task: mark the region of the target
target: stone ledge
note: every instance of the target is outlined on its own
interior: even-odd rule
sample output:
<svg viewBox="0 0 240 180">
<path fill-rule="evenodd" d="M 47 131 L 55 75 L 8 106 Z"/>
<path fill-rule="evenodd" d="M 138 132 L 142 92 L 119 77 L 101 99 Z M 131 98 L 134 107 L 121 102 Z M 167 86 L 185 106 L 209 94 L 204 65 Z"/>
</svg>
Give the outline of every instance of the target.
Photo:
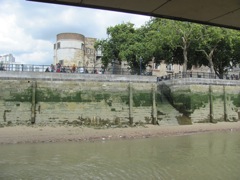
<svg viewBox="0 0 240 180">
<path fill-rule="evenodd" d="M 184 85 L 195 84 L 210 85 L 218 85 L 235 86 L 240 86 L 240 80 L 233 80 L 217 79 L 207 79 L 201 78 L 203 79 L 195 78 L 184 78 L 182 79 L 177 79 L 161 81 L 157 82 L 160 84 L 165 84 L 169 86 L 176 85 Z"/>
<path fill-rule="evenodd" d="M 5 80 L 21 80 L 19 79 L 28 80 L 33 80 L 54 81 L 89 81 L 110 82 L 135 82 L 139 83 L 143 82 L 144 83 L 155 83 L 156 81 L 156 77 L 154 76 L 147 76 L 127 75 L 118 75 L 98 74 L 81 74 L 61 73 L 55 73 L 35 72 L 18 72 L 0 71 L 0 79 Z"/>
</svg>

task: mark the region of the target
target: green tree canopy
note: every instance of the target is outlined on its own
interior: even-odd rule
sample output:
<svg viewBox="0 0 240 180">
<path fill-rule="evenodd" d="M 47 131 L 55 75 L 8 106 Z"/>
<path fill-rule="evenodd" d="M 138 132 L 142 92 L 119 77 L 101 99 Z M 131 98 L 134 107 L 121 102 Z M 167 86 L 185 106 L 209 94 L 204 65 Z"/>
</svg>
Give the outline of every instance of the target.
<svg viewBox="0 0 240 180">
<path fill-rule="evenodd" d="M 239 32 L 232 30 L 224 28 L 209 26 L 203 26 L 201 33 L 201 38 L 199 42 L 198 50 L 196 51 L 201 51 L 207 60 L 211 73 L 215 73 L 217 74 L 219 78 L 223 78 L 223 74 L 227 72 L 227 68 L 233 63 L 236 64 L 240 62 L 239 57 L 236 53 L 238 51 L 236 48 L 236 44 L 240 42 L 239 41 L 237 37 L 239 36 Z M 203 61 L 198 64 L 202 64 L 205 62 Z"/>
<path fill-rule="evenodd" d="M 118 60 L 119 62 L 126 61 L 132 69 L 139 69 L 140 65 L 140 57 L 142 57 L 142 67 L 143 69 L 148 62 L 153 59 L 156 63 L 160 63 L 161 60 L 165 60 L 168 63 L 175 63 L 182 64 L 184 73 L 193 65 L 206 65 L 221 78 L 231 63 L 236 64 L 240 62 L 240 53 L 238 49 L 240 44 L 240 35 L 239 31 L 231 30 L 223 28 L 202 25 L 193 23 L 176 21 L 157 18 L 151 18 L 145 25 L 139 28 L 135 28 L 133 23 L 125 23 L 117 25 L 116 26 L 107 28 L 108 39 L 100 40 L 96 43 L 95 48 L 100 47 L 103 53 L 102 62 L 106 66 L 114 60 Z"/>
</svg>

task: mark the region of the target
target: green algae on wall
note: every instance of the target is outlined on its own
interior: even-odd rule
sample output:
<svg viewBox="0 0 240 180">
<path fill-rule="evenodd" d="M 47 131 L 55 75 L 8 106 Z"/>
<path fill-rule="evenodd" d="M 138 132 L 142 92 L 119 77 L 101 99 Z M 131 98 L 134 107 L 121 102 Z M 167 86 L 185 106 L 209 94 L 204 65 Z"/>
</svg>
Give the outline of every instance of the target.
<svg viewBox="0 0 240 180">
<path fill-rule="evenodd" d="M 191 107 L 194 112 L 195 109 L 199 109 L 199 108 L 204 106 L 208 103 L 209 99 L 209 95 L 205 93 L 193 93 L 191 96 Z"/>
<path fill-rule="evenodd" d="M 238 95 L 231 95 L 231 99 L 233 102 L 233 103 L 236 107 L 240 107 L 240 94 L 236 94 Z"/>
<path fill-rule="evenodd" d="M 87 91 L 67 92 L 63 91 L 59 92 L 58 90 L 46 89 L 47 88 L 43 89 L 37 89 L 36 96 L 36 101 L 39 102 L 99 102 L 104 101 L 109 103 L 113 97 L 120 97 L 121 100 L 127 104 L 128 102 L 128 95 L 123 93 L 111 92 L 107 92 Z"/>
<path fill-rule="evenodd" d="M 36 102 L 81 102 L 81 93 L 79 92 L 63 92 L 65 91 L 60 92 L 56 90 L 48 89 L 37 89 L 36 92 Z"/>
<path fill-rule="evenodd" d="M 17 120 L 31 122 L 36 122 L 36 124 L 53 123 L 60 123 L 64 121 L 71 122 L 79 120 L 79 117 L 86 119 L 110 120 L 111 122 L 115 120 L 128 123 L 130 118 L 137 122 L 144 122 L 144 118 L 149 117 L 147 118 L 155 117 L 154 103 L 157 104 L 158 102 L 153 94 L 153 85 L 148 83 L 132 83 L 132 96 L 130 96 L 129 82 L 95 82 L 63 81 L 44 81 L 40 80 L 29 83 L 33 81 L 18 82 L 10 80 L 4 81 L 4 85 L 0 89 L 5 93 L 0 95 L 1 101 L 0 103 L 2 112 L 1 114 L 0 120 L 5 122 L 9 121 L 16 123 Z M 157 92 L 156 95 L 158 97 Z"/>
<path fill-rule="evenodd" d="M 151 106 L 152 104 L 152 96 L 151 92 L 134 92 L 133 101 L 133 105 L 134 107 L 145 106 Z"/>
<path fill-rule="evenodd" d="M 204 92 L 191 92 L 190 89 L 180 90 L 179 88 L 177 91 L 171 92 L 170 88 L 165 87 L 163 92 L 164 94 L 172 105 L 181 113 L 182 113 L 186 116 L 189 116 L 192 112 L 193 114 L 194 110 L 206 105 L 208 103 L 209 99 L 209 94 Z"/>
<path fill-rule="evenodd" d="M 173 92 L 171 95 L 173 102 L 173 106 L 180 112 L 187 116 L 188 116 L 195 111 L 194 110 L 206 105 L 207 104 L 209 99 L 209 95 L 206 93 L 189 93 L 189 91 L 180 91 L 176 92 Z"/>
<path fill-rule="evenodd" d="M 187 116 L 188 116 L 192 113 L 197 109 L 204 107 L 209 103 L 209 92 L 192 92 L 186 91 L 182 90 L 184 91 L 177 91 L 173 92 L 169 95 L 167 96 L 171 96 L 173 106 L 180 112 Z M 222 101 L 223 99 L 223 95 L 218 93 L 214 93 L 216 94 L 212 94 L 212 97 L 213 101 L 220 98 Z"/>
<path fill-rule="evenodd" d="M 234 86 L 216 85 L 188 85 L 184 86 L 180 85 L 169 86 L 163 85 L 161 89 L 164 94 L 172 105 L 180 112 L 185 116 L 191 118 L 193 122 L 207 122 L 230 121 L 234 121 L 239 120 L 240 116 L 240 98 L 239 87 Z"/>
<path fill-rule="evenodd" d="M 3 100 L 7 101 L 22 102 L 31 102 L 32 100 L 32 89 L 33 88 L 29 87 L 26 89 L 22 89 L 21 91 L 17 91 L 13 89 L 11 90 L 10 91 L 10 96 L 4 97 L 3 96 Z"/>
</svg>

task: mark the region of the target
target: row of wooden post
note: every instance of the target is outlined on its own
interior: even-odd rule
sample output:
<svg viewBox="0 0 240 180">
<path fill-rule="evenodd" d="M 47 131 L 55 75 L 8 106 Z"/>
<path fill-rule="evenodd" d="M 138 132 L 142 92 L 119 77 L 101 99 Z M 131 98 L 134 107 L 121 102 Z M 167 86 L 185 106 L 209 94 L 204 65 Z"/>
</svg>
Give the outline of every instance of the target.
<svg viewBox="0 0 240 180">
<path fill-rule="evenodd" d="M 34 124 L 36 119 L 36 111 L 35 113 L 36 105 L 36 89 L 37 85 L 36 81 L 32 81 L 32 98 L 31 117 L 31 123 Z M 152 120 L 152 124 L 156 124 L 157 122 L 157 116 L 156 97 L 156 84 L 152 84 L 152 114 L 151 112 Z M 132 124 L 133 124 L 133 90 L 132 83 L 129 83 L 129 123 Z M 209 92 L 210 110 L 210 116 L 209 120 L 212 124 L 214 122 L 213 103 L 212 87 L 213 86 L 209 85 Z M 224 121 L 227 121 L 227 105 L 226 107 L 227 99 L 225 86 L 223 86 L 223 92 L 224 110 Z"/>
<path fill-rule="evenodd" d="M 32 99 L 31 116 L 31 123 L 34 124 L 36 120 L 36 114 L 35 110 L 36 108 L 36 89 L 37 85 L 36 81 L 32 81 Z M 157 116 L 156 99 L 156 85 L 154 84 L 152 84 L 152 117 L 152 124 L 156 124 L 157 122 Z M 133 124 L 133 90 L 132 83 L 129 83 L 129 123 L 132 124 Z"/>
</svg>

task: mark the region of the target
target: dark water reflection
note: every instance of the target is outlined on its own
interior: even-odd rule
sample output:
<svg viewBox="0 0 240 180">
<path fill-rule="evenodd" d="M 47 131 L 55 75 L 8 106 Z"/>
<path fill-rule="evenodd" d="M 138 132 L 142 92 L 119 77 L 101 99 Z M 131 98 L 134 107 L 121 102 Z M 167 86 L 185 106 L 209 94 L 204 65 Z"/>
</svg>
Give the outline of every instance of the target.
<svg viewBox="0 0 240 180">
<path fill-rule="evenodd" d="M 167 179 L 178 180 L 195 179 L 200 180 L 217 179 L 221 180 L 229 179 L 234 180 L 240 179 L 240 132 L 230 132 L 228 133 L 216 133 L 175 137 L 166 137 L 149 139 L 131 140 L 81 143 L 75 143 L 31 144 L 5 145 L 1 145 L 0 152 L 0 179 L 95 179 L 144 179 Z"/>
</svg>

